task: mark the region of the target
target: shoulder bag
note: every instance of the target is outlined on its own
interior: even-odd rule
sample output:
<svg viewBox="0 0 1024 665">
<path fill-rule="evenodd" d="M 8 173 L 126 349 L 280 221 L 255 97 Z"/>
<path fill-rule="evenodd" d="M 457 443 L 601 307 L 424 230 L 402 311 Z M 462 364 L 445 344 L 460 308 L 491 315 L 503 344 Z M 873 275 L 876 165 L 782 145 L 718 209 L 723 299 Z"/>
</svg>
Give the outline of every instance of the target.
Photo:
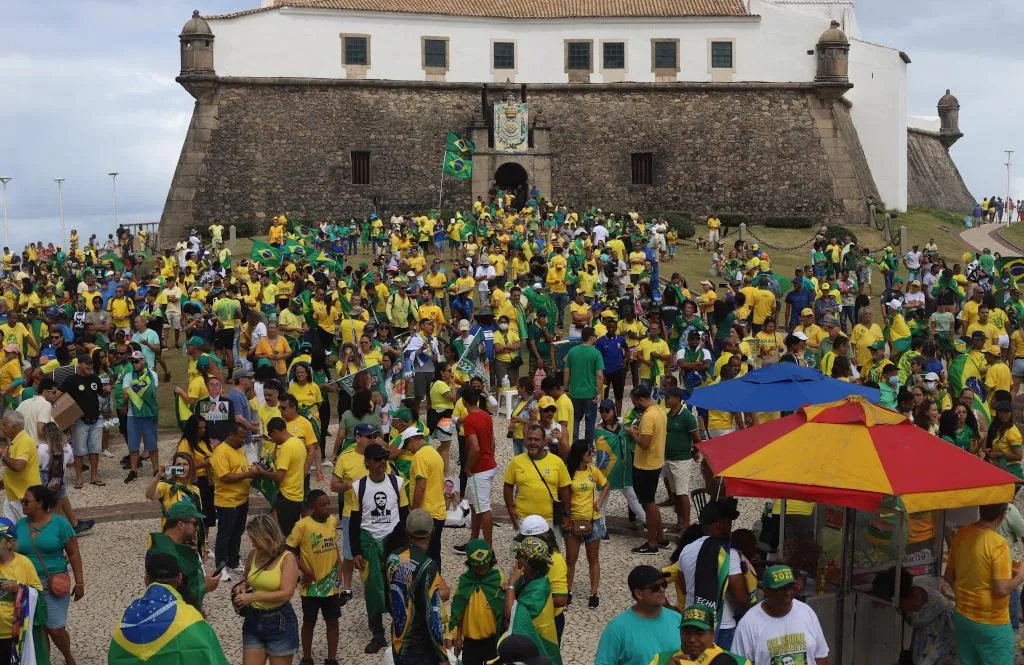
<svg viewBox="0 0 1024 665">
<path fill-rule="evenodd" d="M 66 571 L 50 575 L 46 570 L 45 562 L 43 558 L 36 542 L 36 536 L 31 524 L 26 519 L 26 525 L 28 528 L 31 542 L 39 560 L 44 576 L 47 580 L 48 590 L 51 595 L 58 598 L 66 596 L 72 588 L 70 575 Z"/>
<path fill-rule="evenodd" d="M 553 516 L 552 520 L 555 525 L 561 524 L 563 520 L 564 510 L 562 502 L 555 499 L 545 478 L 539 469 L 532 457 L 528 456 L 548 494 L 552 502 L 552 512 Z"/>
</svg>

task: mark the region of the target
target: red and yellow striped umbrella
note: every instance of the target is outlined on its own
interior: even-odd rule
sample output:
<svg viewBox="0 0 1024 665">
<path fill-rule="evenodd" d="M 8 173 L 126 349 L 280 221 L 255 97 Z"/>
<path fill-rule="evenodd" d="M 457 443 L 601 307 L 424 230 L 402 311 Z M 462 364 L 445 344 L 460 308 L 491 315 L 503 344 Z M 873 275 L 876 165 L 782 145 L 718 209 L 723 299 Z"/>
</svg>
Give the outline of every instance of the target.
<svg viewBox="0 0 1024 665">
<path fill-rule="evenodd" d="M 790 416 L 698 444 L 714 474 L 725 478 L 729 495 L 806 500 L 874 511 L 886 496 L 898 497 L 909 513 L 1012 501 L 1016 477 L 917 427 L 899 413 L 874 405 L 857 395 L 835 402 L 804 407 Z"/>
</svg>

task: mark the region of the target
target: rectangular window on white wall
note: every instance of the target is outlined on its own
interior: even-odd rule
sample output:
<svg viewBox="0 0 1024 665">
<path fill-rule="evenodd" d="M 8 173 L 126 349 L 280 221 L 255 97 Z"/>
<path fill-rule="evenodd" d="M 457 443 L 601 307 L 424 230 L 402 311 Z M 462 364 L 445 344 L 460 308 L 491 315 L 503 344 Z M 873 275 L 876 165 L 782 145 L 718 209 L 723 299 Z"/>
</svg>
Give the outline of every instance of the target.
<svg viewBox="0 0 1024 665">
<path fill-rule="evenodd" d="M 592 71 L 592 42 L 588 41 L 570 41 L 567 45 L 567 56 L 566 65 L 568 70 L 587 71 Z"/>
<path fill-rule="evenodd" d="M 369 38 L 365 36 L 343 36 L 343 64 L 347 66 L 365 66 L 369 64 Z"/>
<path fill-rule="evenodd" d="M 492 61 L 494 70 L 515 70 L 515 42 L 493 42 L 493 48 Z"/>
<path fill-rule="evenodd" d="M 734 56 L 733 49 L 734 45 L 732 41 L 711 41 L 711 67 L 714 69 L 734 69 Z"/>
<path fill-rule="evenodd" d="M 625 68 L 625 42 L 604 42 L 602 46 L 602 67 L 605 69 L 615 69 L 617 70 Z"/>
<path fill-rule="evenodd" d="M 653 45 L 653 51 L 654 69 L 659 70 L 674 70 L 678 69 L 678 41 L 655 41 Z"/>
<path fill-rule="evenodd" d="M 448 69 L 448 40 L 436 38 L 423 38 L 423 67 L 427 68 Z"/>
</svg>

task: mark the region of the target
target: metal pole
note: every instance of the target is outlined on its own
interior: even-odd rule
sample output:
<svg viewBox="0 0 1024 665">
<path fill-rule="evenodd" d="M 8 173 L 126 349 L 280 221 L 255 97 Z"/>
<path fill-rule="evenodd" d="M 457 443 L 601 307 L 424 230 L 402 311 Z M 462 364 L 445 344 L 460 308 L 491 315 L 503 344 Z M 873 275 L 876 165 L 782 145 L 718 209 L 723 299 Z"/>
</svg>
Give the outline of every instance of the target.
<svg viewBox="0 0 1024 665">
<path fill-rule="evenodd" d="M 1015 151 L 1013 150 L 1004 150 L 1007 156 L 1007 160 L 1005 164 L 1007 172 L 1007 179 L 1006 196 L 1004 200 L 1004 211 L 1007 215 L 1007 225 L 1009 225 L 1010 221 L 1008 209 L 1008 205 L 1010 197 L 1011 179 L 1012 155 Z"/>
<path fill-rule="evenodd" d="M 58 198 L 60 222 L 61 237 L 60 241 L 57 245 L 58 249 L 60 249 L 67 237 L 65 231 L 65 224 L 62 199 L 62 184 L 66 178 L 61 177 L 53 179 L 58 186 Z"/>
<path fill-rule="evenodd" d="M 9 247 L 9 234 L 8 225 L 7 206 L 6 189 L 7 183 L 13 179 L 13 177 L 0 177 L 0 199 L 2 199 L 2 212 L 4 236 L 4 244 Z"/>
<path fill-rule="evenodd" d="M 113 208 L 113 219 L 115 230 L 118 225 L 117 212 L 116 180 L 116 178 L 119 174 L 119 172 L 111 172 L 107 174 L 112 177 Z"/>
<path fill-rule="evenodd" d="M 441 211 L 442 207 L 443 187 L 444 168 L 447 152 L 445 149 L 442 154 L 442 165 L 439 189 L 438 217 L 440 218 Z"/>
</svg>

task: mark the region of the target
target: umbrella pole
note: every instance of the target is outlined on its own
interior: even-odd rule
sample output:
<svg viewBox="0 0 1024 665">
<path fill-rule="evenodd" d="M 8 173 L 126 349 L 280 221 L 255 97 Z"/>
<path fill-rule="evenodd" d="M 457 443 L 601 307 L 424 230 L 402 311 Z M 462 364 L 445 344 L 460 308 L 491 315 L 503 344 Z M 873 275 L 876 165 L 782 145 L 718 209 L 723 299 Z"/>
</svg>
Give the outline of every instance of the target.
<svg viewBox="0 0 1024 665">
<path fill-rule="evenodd" d="M 842 557 L 842 571 L 839 590 L 837 596 L 837 626 L 836 639 L 837 665 L 846 665 L 847 659 L 844 650 L 847 609 L 847 600 L 850 596 L 850 591 L 852 587 L 853 569 L 854 534 L 856 522 L 856 510 L 848 507 L 845 511 Z"/>
<path fill-rule="evenodd" d="M 785 552 L 785 529 L 787 510 L 787 499 L 781 499 L 780 502 L 779 529 L 779 542 L 777 558 L 778 557 L 778 562 L 785 563 L 786 559 Z"/>
</svg>

